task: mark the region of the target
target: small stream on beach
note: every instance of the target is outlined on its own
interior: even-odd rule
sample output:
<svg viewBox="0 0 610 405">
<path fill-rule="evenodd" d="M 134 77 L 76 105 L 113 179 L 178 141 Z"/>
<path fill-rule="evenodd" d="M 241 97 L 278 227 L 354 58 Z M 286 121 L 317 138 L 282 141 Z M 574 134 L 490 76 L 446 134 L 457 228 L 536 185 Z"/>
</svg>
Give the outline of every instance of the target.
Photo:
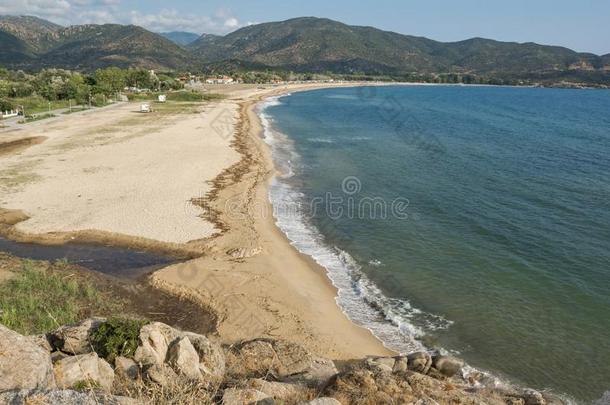
<svg viewBox="0 0 610 405">
<path fill-rule="evenodd" d="M 66 259 L 69 263 L 85 267 L 112 277 L 134 279 L 179 261 L 175 257 L 148 252 L 112 246 L 80 243 L 69 243 L 62 245 L 42 245 L 30 243 L 22 243 L 13 241 L 0 237 L 0 251 L 9 253 L 17 257 L 36 260 L 56 261 Z"/>
</svg>

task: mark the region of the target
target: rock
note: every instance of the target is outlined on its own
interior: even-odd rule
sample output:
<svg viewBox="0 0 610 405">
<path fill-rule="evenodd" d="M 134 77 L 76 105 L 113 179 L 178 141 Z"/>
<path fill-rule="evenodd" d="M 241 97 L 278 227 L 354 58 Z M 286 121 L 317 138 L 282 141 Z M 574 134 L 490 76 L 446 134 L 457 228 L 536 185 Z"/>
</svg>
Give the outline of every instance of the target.
<svg viewBox="0 0 610 405">
<path fill-rule="evenodd" d="M 115 396 L 97 392 L 95 393 L 70 390 L 20 390 L 16 391 L 9 391 L 0 393 L 0 403 L 4 404 L 17 405 L 51 404 L 56 405 L 135 405 L 143 403 L 130 398 L 119 396 Z"/>
<path fill-rule="evenodd" d="M 54 365 L 56 362 L 65 358 L 70 357 L 69 355 L 60 351 L 55 351 L 50 354 L 51 360 Z"/>
<path fill-rule="evenodd" d="M 394 358 L 380 357 L 370 357 L 365 360 L 365 363 L 370 370 L 380 372 L 392 372 L 395 362 Z"/>
<path fill-rule="evenodd" d="M 137 365 L 134 360 L 125 357 L 119 356 L 115 358 L 115 373 L 126 377 L 130 379 L 136 379 L 139 375 L 139 369 Z"/>
<path fill-rule="evenodd" d="M 222 402 L 223 405 L 239 405 L 262 404 L 274 404 L 273 399 L 268 395 L 260 391 L 253 389 L 242 389 L 230 388 L 225 390 L 223 395 Z"/>
<path fill-rule="evenodd" d="M 542 394 L 539 392 L 532 389 L 528 389 L 523 392 L 522 396 L 525 402 L 525 405 L 546 405 L 546 401 Z"/>
<path fill-rule="evenodd" d="M 49 353 L 53 351 L 53 348 L 46 334 L 42 334 L 38 335 L 34 335 L 28 336 L 29 339 Z"/>
<path fill-rule="evenodd" d="M 277 357 L 276 369 L 279 377 L 287 376 L 308 371 L 312 367 L 313 357 L 302 346 L 286 341 L 275 341 L 272 345 Z"/>
<path fill-rule="evenodd" d="M 58 361 L 54 365 L 54 374 L 58 387 L 65 389 L 74 387 L 75 384 L 90 381 L 94 384 L 98 385 L 103 389 L 109 391 L 112 387 L 114 379 L 114 371 L 110 365 L 104 360 L 99 358 L 96 353 L 85 354 L 68 357 Z"/>
<path fill-rule="evenodd" d="M 333 398 L 329 397 L 321 397 L 308 402 L 302 402 L 298 405 L 341 405 L 341 402 Z"/>
<path fill-rule="evenodd" d="M 92 319 L 87 319 L 77 324 L 63 326 L 54 331 L 49 334 L 49 340 L 54 348 L 63 352 L 77 355 L 89 353 L 93 351 L 90 342 L 91 334 L 106 320 L 102 318 L 90 318 Z"/>
<path fill-rule="evenodd" d="M 258 339 L 246 342 L 237 347 L 232 353 L 231 362 L 231 372 L 235 375 L 254 377 L 263 377 L 270 374 L 279 379 L 282 379 L 292 375 L 305 373 L 312 368 L 314 361 L 314 357 L 310 354 L 301 346 L 290 342 L 267 339 Z"/>
<path fill-rule="evenodd" d="M 208 376 L 222 378 L 225 373 L 225 356 L 221 346 L 217 343 L 212 341 L 205 336 L 196 334 L 195 333 L 185 332 L 184 334 L 190 341 L 199 356 L 200 370 L 204 376 Z"/>
<path fill-rule="evenodd" d="M 451 377 L 458 373 L 464 365 L 462 361 L 453 357 L 440 355 L 441 356 L 436 356 L 433 360 L 433 367 L 446 377 Z"/>
<path fill-rule="evenodd" d="M 327 385 L 330 379 L 339 373 L 334 362 L 329 359 L 318 357 L 314 357 L 308 369 L 301 373 L 293 375 L 283 379 L 284 381 L 294 383 L 302 384 L 320 389 Z"/>
<path fill-rule="evenodd" d="M 431 398 L 427 396 L 423 395 L 421 399 L 420 397 L 415 404 L 416 405 L 440 405 L 438 402 Z"/>
<path fill-rule="evenodd" d="M 432 364 L 432 359 L 429 353 L 425 352 L 417 352 L 407 355 L 407 366 L 409 370 L 424 374 L 427 374 Z"/>
<path fill-rule="evenodd" d="M 140 343 L 134 355 L 134 360 L 142 366 L 155 365 L 160 365 L 164 363 L 169 345 L 172 341 L 179 337 L 180 333 L 176 330 L 165 324 L 158 322 L 153 322 L 142 327 L 139 336 Z"/>
<path fill-rule="evenodd" d="M 263 377 L 273 370 L 275 361 L 275 352 L 270 342 L 261 340 L 253 340 L 245 343 L 238 347 L 237 351 L 232 358 L 231 370 L 233 374 L 257 377 Z"/>
<path fill-rule="evenodd" d="M 175 371 L 172 368 L 165 364 L 160 365 L 156 364 L 149 367 L 146 371 L 146 375 L 147 379 L 157 384 L 162 387 L 168 387 L 176 384 L 179 378 Z"/>
<path fill-rule="evenodd" d="M 261 379 L 250 379 L 247 383 L 248 388 L 254 389 L 268 395 L 269 396 L 276 400 L 287 400 L 305 392 L 306 388 L 299 385 L 279 382 L 272 382 Z"/>
<path fill-rule="evenodd" d="M 187 337 L 182 337 L 171 343 L 169 347 L 166 362 L 180 375 L 182 375 L 192 380 L 200 380 L 202 376 L 199 365 L 199 357 L 196 351 L 190 341 Z"/>
<path fill-rule="evenodd" d="M 392 371 L 394 373 L 399 373 L 404 372 L 408 370 L 408 360 L 404 357 L 397 357 L 394 364 Z"/>
<path fill-rule="evenodd" d="M 401 376 L 383 371 L 375 372 L 365 367 L 361 367 L 341 373 L 334 377 L 323 391 L 323 395 L 337 399 L 340 403 L 351 404 L 363 403 L 366 404 L 406 404 L 414 402 L 411 388 L 407 381 Z"/>
<path fill-rule="evenodd" d="M 49 354 L 46 350 L 42 348 L 32 340 L 13 331 L 0 324 L 0 391 L 7 390 L 41 388 L 55 388 L 55 379 L 53 373 L 53 368 Z"/>
</svg>

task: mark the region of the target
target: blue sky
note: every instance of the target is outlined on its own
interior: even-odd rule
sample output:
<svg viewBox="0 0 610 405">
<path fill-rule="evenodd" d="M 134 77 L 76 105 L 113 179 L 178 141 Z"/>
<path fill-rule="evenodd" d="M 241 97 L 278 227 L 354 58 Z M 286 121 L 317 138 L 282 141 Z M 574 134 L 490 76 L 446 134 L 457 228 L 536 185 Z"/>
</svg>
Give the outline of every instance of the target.
<svg viewBox="0 0 610 405">
<path fill-rule="evenodd" d="M 154 31 L 185 30 L 200 33 L 224 34 L 247 24 L 281 20 L 301 16 L 325 17 L 356 25 L 368 25 L 405 34 L 419 35 L 442 41 L 457 41 L 477 36 L 508 41 L 529 42 L 566 46 L 573 49 L 601 54 L 610 53 L 610 0 L 513 0 L 509 1 L 487 0 L 378 0 L 372 1 L 320 0 L 299 1 L 279 0 L 239 0 L 227 1 L 149 0 L 145 1 L 123 0 L 0 0 L 0 14 L 32 14 L 65 25 L 73 24 L 114 22 L 138 24 Z"/>
</svg>

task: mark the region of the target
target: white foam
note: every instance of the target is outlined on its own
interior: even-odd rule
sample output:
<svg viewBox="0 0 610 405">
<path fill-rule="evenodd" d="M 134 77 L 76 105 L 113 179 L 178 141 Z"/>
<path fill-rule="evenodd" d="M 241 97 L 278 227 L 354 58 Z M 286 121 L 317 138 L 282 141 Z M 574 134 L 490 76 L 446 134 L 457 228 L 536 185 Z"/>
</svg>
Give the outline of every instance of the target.
<svg viewBox="0 0 610 405">
<path fill-rule="evenodd" d="M 273 180 L 269 192 L 269 197 L 273 205 L 276 223 L 297 250 L 312 257 L 318 264 L 325 268 L 331 281 L 338 291 L 337 304 L 352 321 L 367 328 L 389 348 L 402 353 L 407 353 L 425 349 L 422 343 L 417 339 L 425 334 L 424 330 L 414 324 L 412 320 L 427 320 L 421 324 L 432 330 L 449 327 L 451 323 L 438 316 L 426 313 L 413 307 L 407 300 L 386 297 L 380 289 L 361 271 L 361 267 L 350 254 L 326 243 L 323 236 L 307 219 L 302 209 L 304 205 L 304 195 L 296 190 L 287 180 L 288 176 L 283 175 Z M 283 172 L 294 173 L 294 166 L 300 164 L 300 157 L 295 153 L 290 140 L 285 135 L 273 129 L 272 120 L 265 111 L 268 107 L 282 104 L 278 98 L 274 98 L 261 104 L 259 111 L 264 128 L 264 139 L 271 146 L 275 161 Z"/>
<path fill-rule="evenodd" d="M 449 328 L 453 322 L 438 315 L 427 313 L 412 306 L 407 300 L 388 297 L 361 271 L 361 267 L 350 254 L 326 243 L 322 234 L 307 219 L 302 210 L 305 195 L 299 192 L 287 181 L 294 173 L 294 169 L 300 162 L 300 158 L 292 147 L 292 143 L 288 137 L 273 129 L 272 120 L 265 112 L 266 108 L 282 104 L 279 97 L 274 97 L 260 104 L 258 112 L 264 127 L 264 139 L 270 145 L 276 162 L 282 170 L 287 170 L 290 176 L 282 175 L 272 181 L 269 196 L 273 206 L 276 223 L 297 250 L 313 258 L 316 262 L 327 270 L 327 275 L 338 291 L 336 302 L 351 321 L 368 329 L 389 349 L 404 354 L 427 349 L 419 339 L 428 331 L 440 330 Z M 489 372 L 466 365 L 461 370 L 463 380 L 476 374 L 480 376 L 476 385 L 500 388 L 514 386 L 507 378 L 500 378 Z M 384 266 L 381 260 L 372 259 L 368 264 L 374 267 Z M 569 405 L 577 403 L 571 398 L 562 395 L 563 400 Z M 596 404 L 604 404 L 610 394 L 606 394 Z M 447 350 L 436 348 L 443 354 L 450 354 Z"/>
</svg>

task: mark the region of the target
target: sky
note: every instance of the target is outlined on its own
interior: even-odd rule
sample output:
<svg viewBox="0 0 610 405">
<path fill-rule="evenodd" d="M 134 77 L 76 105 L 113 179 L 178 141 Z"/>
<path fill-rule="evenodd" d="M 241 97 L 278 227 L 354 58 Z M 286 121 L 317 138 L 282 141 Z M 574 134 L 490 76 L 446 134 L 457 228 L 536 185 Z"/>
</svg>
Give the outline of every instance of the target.
<svg viewBox="0 0 610 405">
<path fill-rule="evenodd" d="M 610 53 L 610 0 L 604 0 L 419 0 L 299 0 L 227 0 L 223 1 L 155 0 L 140 1 L 128 0 L 0 0 L 0 14 L 33 15 L 64 25 L 88 23 L 115 23 L 140 25 L 155 32 L 186 31 L 197 33 L 225 34 L 249 24 L 281 20 L 304 16 L 326 17 L 353 25 L 365 25 L 405 34 L 422 36 L 441 41 L 457 41 L 475 37 L 481 37 L 505 41 L 528 42 L 564 46 L 578 51 L 605 54 Z"/>
</svg>

